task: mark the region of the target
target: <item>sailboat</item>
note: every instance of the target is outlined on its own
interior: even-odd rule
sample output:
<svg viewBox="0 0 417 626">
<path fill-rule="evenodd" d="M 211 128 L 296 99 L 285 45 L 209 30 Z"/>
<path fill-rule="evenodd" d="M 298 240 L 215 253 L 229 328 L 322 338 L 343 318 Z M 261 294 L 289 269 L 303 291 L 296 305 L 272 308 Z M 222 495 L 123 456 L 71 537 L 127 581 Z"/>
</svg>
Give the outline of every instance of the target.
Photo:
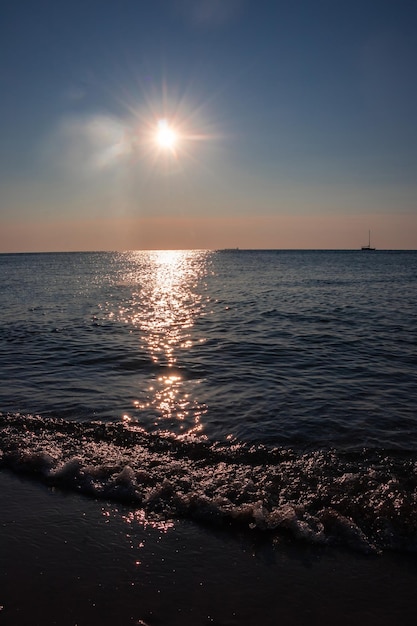
<svg viewBox="0 0 417 626">
<path fill-rule="evenodd" d="M 375 251 L 376 249 L 375 247 L 371 247 L 371 242 L 370 231 L 369 229 L 368 236 L 368 245 L 362 246 L 361 249 L 363 251 Z"/>
</svg>

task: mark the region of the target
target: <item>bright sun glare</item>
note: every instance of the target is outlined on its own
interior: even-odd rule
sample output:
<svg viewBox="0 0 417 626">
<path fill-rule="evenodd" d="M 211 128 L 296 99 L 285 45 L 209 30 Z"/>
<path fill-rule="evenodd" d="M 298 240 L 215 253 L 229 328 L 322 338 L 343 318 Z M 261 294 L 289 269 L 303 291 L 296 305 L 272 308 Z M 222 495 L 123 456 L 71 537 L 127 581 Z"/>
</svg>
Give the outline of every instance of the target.
<svg viewBox="0 0 417 626">
<path fill-rule="evenodd" d="M 166 119 L 159 119 L 155 138 L 157 144 L 160 149 L 173 151 L 175 149 L 178 139 L 178 135 L 174 129 L 170 125 Z"/>
<path fill-rule="evenodd" d="M 190 163 L 190 159 L 195 159 L 194 150 L 195 143 L 211 140 L 216 136 L 204 132 L 196 133 L 193 127 L 201 126 L 202 121 L 199 117 L 199 107 L 189 110 L 181 103 L 176 103 L 172 113 L 163 117 L 162 106 L 150 105 L 142 110 L 129 107 L 132 116 L 124 118 L 97 114 L 85 119 L 69 120 L 62 124 L 62 131 L 58 129 L 55 141 L 60 141 L 60 133 L 69 146 L 60 146 L 60 153 L 65 152 L 63 164 L 72 166 L 71 147 L 74 142 L 82 148 L 86 145 L 86 159 L 93 170 L 108 170 L 109 168 L 134 167 L 138 159 L 149 159 L 153 167 L 158 163 L 163 169 L 166 165 L 170 172 L 172 164 L 176 171 L 181 171 L 180 161 L 185 160 L 185 164 Z"/>
</svg>

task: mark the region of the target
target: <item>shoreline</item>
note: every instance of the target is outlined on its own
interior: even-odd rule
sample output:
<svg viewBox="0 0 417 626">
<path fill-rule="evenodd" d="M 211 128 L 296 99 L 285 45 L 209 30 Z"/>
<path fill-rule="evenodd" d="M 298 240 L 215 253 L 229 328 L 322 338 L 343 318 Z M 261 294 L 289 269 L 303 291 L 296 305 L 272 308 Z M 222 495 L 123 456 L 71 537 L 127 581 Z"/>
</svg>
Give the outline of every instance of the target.
<svg viewBox="0 0 417 626">
<path fill-rule="evenodd" d="M 137 624 L 149 626 L 193 626 L 213 624 L 225 626 L 248 626 L 259 623 L 268 626 L 328 624 L 350 625 L 354 622 L 382 626 L 400 623 L 404 626 L 415 623 L 414 601 L 417 578 L 417 564 L 413 555 L 386 552 L 381 556 L 368 556 L 334 548 L 283 540 L 274 545 L 249 534 L 208 529 L 190 521 L 150 525 L 133 509 L 53 489 L 3 470 L 0 474 L 0 526 L 2 530 L 0 541 L 0 623 L 4 626 L 53 626 L 101 626 Z"/>
</svg>

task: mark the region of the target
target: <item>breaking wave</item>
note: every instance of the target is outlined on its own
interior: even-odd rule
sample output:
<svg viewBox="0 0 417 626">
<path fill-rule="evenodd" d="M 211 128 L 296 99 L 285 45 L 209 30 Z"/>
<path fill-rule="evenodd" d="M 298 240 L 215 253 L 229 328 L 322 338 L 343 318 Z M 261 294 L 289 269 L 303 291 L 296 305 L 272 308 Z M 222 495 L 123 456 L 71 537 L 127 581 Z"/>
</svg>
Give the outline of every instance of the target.
<svg viewBox="0 0 417 626">
<path fill-rule="evenodd" d="M 385 549 L 417 550 L 417 456 L 411 452 L 365 449 L 354 451 L 317 450 L 303 453 L 287 448 L 270 448 L 260 445 L 209 442 L 204 438 L 180 436 L 162 432 L 149 433 L 136 424 L 91 422 L 85 423 L 20 414 L 0 414 L 0 468 L 26 474 L 48 484 L 97 498 L 118 501 L 143 510 L 149 519 L 160 520 L 183 518 L 232 529 L 238 527 L 273 535 L 290 534 L 295 538 L 322 544 L 340 544 L 368 553 L 380 552 Z"/>
</svg>

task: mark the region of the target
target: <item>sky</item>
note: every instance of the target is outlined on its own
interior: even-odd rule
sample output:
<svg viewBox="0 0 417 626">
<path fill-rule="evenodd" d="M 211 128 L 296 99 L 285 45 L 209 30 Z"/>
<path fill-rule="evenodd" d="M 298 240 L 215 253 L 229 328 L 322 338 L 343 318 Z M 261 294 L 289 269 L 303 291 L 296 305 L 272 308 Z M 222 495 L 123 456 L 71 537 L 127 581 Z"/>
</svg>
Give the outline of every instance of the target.
<svg viewBox="0 0 417 626">
<path fill-rule="evenodd" d="M 226 247 L 284 249 L 355 249 L 368 242 L 368 230 L 377 249 L 417 249 L 417 36 L 417 1 L 408 0 L 73 0 L 64 3 L 53 0 L 3 1 L 0 11 L 0 252 L 154 249 L 216 249 Z M 161 123 L 167 126 L 175 140 L 157 141 Z"/>
</svg>

